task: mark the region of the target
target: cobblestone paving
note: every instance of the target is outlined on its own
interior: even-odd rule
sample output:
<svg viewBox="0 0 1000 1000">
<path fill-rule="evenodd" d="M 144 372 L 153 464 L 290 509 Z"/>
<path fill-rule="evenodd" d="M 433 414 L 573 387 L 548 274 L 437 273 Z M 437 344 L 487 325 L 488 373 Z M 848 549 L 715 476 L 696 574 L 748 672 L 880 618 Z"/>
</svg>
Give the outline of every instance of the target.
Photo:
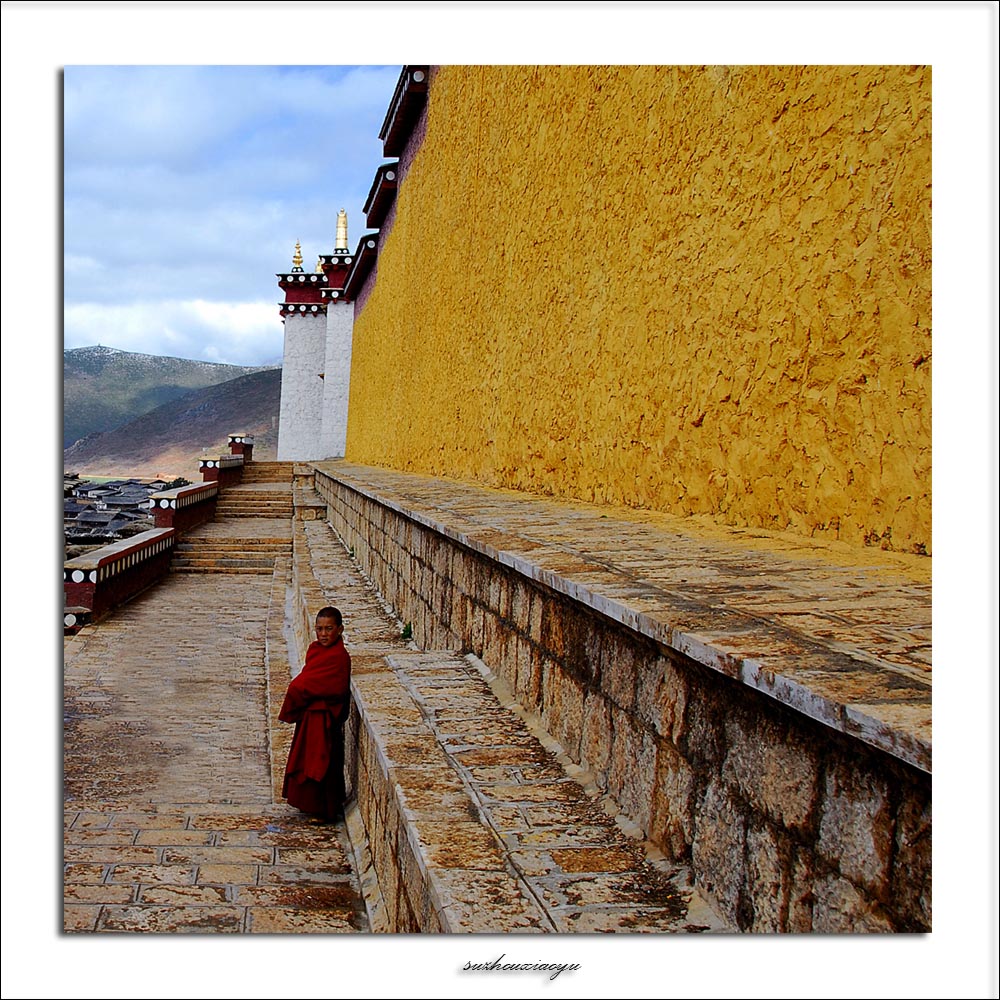
<svg viewBox="0 0 1000 1000">
<path fill-rule="evenodd" d="M 267 712 L 269 686 L 264 641 L 273 579 L 214 574 L 206 576 L 173 575 L 93 628 L 66 641 L 64 661 L 64 926 L 67 931 L 226 932 L 351 932 L 366 927 L 342 827 L 317 826 L 297 811 L 272 799 Z"/>
</svg>

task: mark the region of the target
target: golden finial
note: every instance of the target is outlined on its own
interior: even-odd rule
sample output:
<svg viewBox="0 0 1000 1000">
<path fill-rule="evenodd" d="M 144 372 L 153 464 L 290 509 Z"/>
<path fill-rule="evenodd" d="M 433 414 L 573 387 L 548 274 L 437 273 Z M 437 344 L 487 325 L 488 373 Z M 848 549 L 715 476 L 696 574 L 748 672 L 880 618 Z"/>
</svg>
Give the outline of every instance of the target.
<svg viewBox="0 0 1000 1000">
<path fill-rule="evenodd" d="M 347 214 L 343 208 L 338 212 L 336 234 L 336 251 L 348 251 L 348 246 Z"/>
<path fill-rule="evenodd" d="M 293 270 L 300 271 L 302 270 L 302 264 L 303 260 L 301 252 L 301 247 L 299 241 L 296 241 L 295 250 L 292 260 Z"/>
<path fill-rule="evenodd" d="M 317 263 L 315 269 L 315 273 L 319 274 L 324 273 L 322 257 L 318 255 Z"/>
</svg>

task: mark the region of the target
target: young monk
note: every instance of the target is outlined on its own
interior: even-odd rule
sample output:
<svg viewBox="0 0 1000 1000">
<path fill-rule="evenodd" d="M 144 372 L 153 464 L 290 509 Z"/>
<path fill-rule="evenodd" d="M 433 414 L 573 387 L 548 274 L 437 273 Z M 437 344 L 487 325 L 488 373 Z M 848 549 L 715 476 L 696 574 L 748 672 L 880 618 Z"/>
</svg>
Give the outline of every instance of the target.
<svg viewBox="0 0 1000 1000">
<path fill-rule="evenodd" d="M 317 816 L 328 822 L 342 818 L 345 797 L 343 727 L 348 712 L 351 659 L 342 641 L 343 621 L 341 612 L 332 606 L 318 611 L 315 624 L 316 640 L 309 647 L 303 669 L 290 683 L 279 716 L 280 721 L 295 723 L 296 727 L 287 763 L 282 793 L 290 804 L 303 811 Z"/>
</svg>

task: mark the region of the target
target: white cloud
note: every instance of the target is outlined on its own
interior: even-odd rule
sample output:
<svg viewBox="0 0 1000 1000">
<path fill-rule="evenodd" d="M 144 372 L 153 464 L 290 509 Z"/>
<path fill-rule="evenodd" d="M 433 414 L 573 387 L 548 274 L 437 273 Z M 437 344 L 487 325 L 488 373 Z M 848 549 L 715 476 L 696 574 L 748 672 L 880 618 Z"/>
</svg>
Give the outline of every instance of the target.
<svg viewBox="0 0 1000 1000">
<path fill-rule="evenodd" d="M 140 302 L 110 306 L 87 302 L 67 306 L 64 318 L 64 345 L 70 348 L 100 344 L 128 351 L 244 365 L 254 365 L 280 362 L 283 345 L 283 329 L 276 305 L 269 302 L 226 302 L 195 299 Z"/>
</svg>

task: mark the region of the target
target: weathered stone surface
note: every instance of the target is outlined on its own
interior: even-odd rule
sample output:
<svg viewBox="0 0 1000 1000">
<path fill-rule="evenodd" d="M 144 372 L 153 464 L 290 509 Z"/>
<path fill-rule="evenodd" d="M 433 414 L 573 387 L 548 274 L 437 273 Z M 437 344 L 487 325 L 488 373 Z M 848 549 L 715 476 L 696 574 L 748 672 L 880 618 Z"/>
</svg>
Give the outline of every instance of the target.
<svg viewBox="0 0 1000 1000">
<path fill-rule="evenodd" d="M 817 796 L 819 760 L 817 754 L 800 740 L 789 742 L 786 732 L 777 724 L 744 712 L 735 712 L 727 718 L 725 725 L 726 753 L 723 769 L 723 778 L 737 789 L 741 795 L 755 807 L 789 829 L 801 829 L 809 823 Z"/>
<path fill-rule="evenodd" d="M 71 884 L 67 882 L 64 886 L 64 903 L 119 904 L 133 902 L 134 890 L 131 886 L 120 885 Z"/>
<path fill-rule="evenodd" d="M 556 669 L 550 669 L 545 678 L 544 693 L 544 717 L 548 729 L 560 742 L 572 758 L 578 761 L 580 756 L 580 739 L 583 728 L 584 698 L 584 690 L 573 678 Z"/>
<path fill-rule="evenodd" d="M 812 923 L 812 931 L 824 933 L 852 933 L 891 932 L 895 929 L 886 915 L 866 900 L 848 880 L 834 876 L 817 880 L 815 884 Z"/>
<path fill-rule="evenodd" d="M 612 714 L 612 742 L 609 781 L 609 789 L 626 811 L 643 830 L 649 831 L 656 769 L 656 747 L 651 733 L 640 727 L 633 717 L 614 707 Z"/>
<path fill-rule="evenodd" d="M 635 711 L 638 662 L 637 653 L 632 643 L 615 631 L 607 631 L 604 636 L 601 649 L 600 680 L 601 688 L 614 704 L 629 713 Z"/>
<path fill-rule="evenodd" d="M 719 781 L 714 781 L 709 784 L 696 815 L 695 835 L 692 850 L 692 861 L 696 877 L 708 892 L 712 894 L 722 907 L 723 915 L 735 923 L 737 918 L 741 889 L 745 882 L 745 852 L 746 820 L 743 812 Z"/>
<path fill-rule="evenodd" d="M 685 704 L 682 741 L 677 747 L 692 765 L 708 774 L 716 773 L 721 764 L 724 754 L 724 735 L 725 713 L 719 704 L 719 698 L 711 696 L 703 687 L 692 686 Z"/>
<path fill-rule="evenodd" d="M 435 871 L 434 892 L 443 930 L 450 933 L 512 933 L 539 932 L 548 929 L 546 915 L 537 904 L 506 871 L 452 870 Z"/>
<path fill-rule="evenodd" d="M 749 931 L 771 933 L 785 929 L 787 909 L 788 879 L 786 868 L 788 852 L 768 825 L 760 824 L 747 829 L 746 848 L 748 891 L 753 911 L 753 918 Z"/>
<path fill-rule="evenodd" d="M 638 717 L 647 724 L 660 736 L 670 740 L 675 746 L 679 743 L 683 733 L 683 723 L 687 694 L 687 680 L 683 672 L 667 657 L 659 655 L 647 655 L 640 663 L 637 677 L 636 706 Z"/>
<path fill-rule="evenodd" d="M 892 849 L 892 819 L 886 782 L 881 776 L 863 773 L 839 763 L 828 768 L 823 796 L 818 849 L 843 875 L 874 893 L 877 898 L 884 898 L 887 888 L 889 865 Z"/>
<path fill-rule="evenodd" d="M 891 896 L 889 904 L 894 913 L 905 915 L 899 919 L 901 929 L 927 931 L 931 929 L 932 904 L 931 883 L 931 806 L 929 798 L 923 800 L 915 795 L 906 799 L 899 810 L 896 821 L 896 843 L 891 874 Z"/>
<path fill-rule="evenodd" d="M 588 767 L 594 772 L 598 784 L 603 788 L 607 787 L 612 738 L 611 708 L 607 700 L 599 692 L 589 691 L 585 698 L 583 710 L 583 720 L 580 744 L 581 763 Z"/>
<path fill-rule="evenodd" d="M 165 829 L 145 829 L 139 831 L 135 839 L 135 844 L 144 844 L 166 846 L 198 845 L 206 846 L 212 843 L 214 835 L 211 831 L 205 830 Z"/>
<path fill-rule="evenodd" d="M 622 848 L 583 848 L 554 849 L 550 851 L 553 862 L 564 872 L 570 873 L 579 872 L 623 872 L 635 869 L 637 860 L 635 852 Z"/>
<path fill-rule="evenodd" d="M 173 906 L 104 906 L 96 929 L 105 931 L 163 933 L 240 933 L 244 928 L 245 911 L 242 907 L 226 905 L 212 906 L 189 906 L 181 908 Z"/>
<path fill-rule="evenodd" d="M 66 904 L 63 908 L 63 927 L 65 931 L 70 933 L 79 932 L 87 932 L 95 930 L 102 907 L 98 904 Z"/>
<path fill-rule="evenodd" d="M 785 929 L 792 933 L 806 933 L 812 931 L 812 918 L 814 898 L 813 888 L 814 878 L 811 855 L 804 850 L 796 849 L 792 851 L 792 858 L 788 897 L 788 914 Z"/>
<path fill-rule="evenodd" d="M 145 904 L 175 905 L 182 906 L 194 904 L 211 905 L 226 902 L 226 888 L 222 886 L 187 885 L 167 886 L 143 887 L 139 892 L 137 902 Z"/>
<path fill-rule="evenodd" d="M 198 870 L 195 866 L 175 865 L 142 865 L 114 865 L 107 878 L 108 884 L 167 884 L 180 885 L 193 883 Z"/>
<path fill-rule="evenodd" d="M 656 768 L 655 787 L 652 798 L 650 822 L 650 835 L 655 843 L 662 845 L 668 856 L 678 860 L 689 859 L 694 835 L 694 798 L 696 787 L 695 774 L 685 759 L 666 741 L 659 741 L 656 750 Z"/>
<path fill-rule="evenodd" d="M 258 880 L 258 867 L 253 865 L 233 864 L 203 864 L 197 868 L 197 880 L 199 884 L 252 884 Z M 272 867 L 267 870 L 273 871 Z"/>
<path fill-rule="evenodd" d="M 420 825 L 419 834 L 428 864 L 439 866 L 443 868 L 458 868 L 478 870 L 496 870 L 503 867 L 502 855 L 494 838 L 488 830 L 478 823 L 440 822 L 425 822 Z"/>
<path fill-rule="evenodd" d="M 103 882 L 106 871 L 105 866 L 101 864 L 72 863 L 64 865 L 63 881 L 67 884 L 94 884 Z"/>
<path fill-rule="evenodd" d="M 251 907 L 247 910 L 248 930 L 252 933 L 281 934 L 296 933 L 355 933 L 359 928 L 356 914 L 351 908 L 331 909 L 309 909 L 270 907 L 257 908 Z"/>
</svg>

